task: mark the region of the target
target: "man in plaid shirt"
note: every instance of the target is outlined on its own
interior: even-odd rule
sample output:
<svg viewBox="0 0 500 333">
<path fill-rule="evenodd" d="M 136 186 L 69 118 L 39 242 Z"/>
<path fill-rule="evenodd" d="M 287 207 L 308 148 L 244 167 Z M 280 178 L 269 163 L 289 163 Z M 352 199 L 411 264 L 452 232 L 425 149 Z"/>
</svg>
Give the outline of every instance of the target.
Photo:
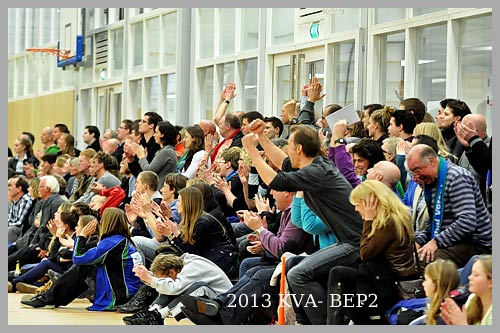
<svg viewBox="0 0 500 333">
<path fill-rule="evenodd" d="M 22 232 L 24 226 L 29 216 L 33 202 L 28 193 L 29 184 L 25 176 L 18 175 L 11 178 L 8 185 L 8 190 L 11 201 L 8 208 L 8 243 L 15 242 Z"/>
</svg>

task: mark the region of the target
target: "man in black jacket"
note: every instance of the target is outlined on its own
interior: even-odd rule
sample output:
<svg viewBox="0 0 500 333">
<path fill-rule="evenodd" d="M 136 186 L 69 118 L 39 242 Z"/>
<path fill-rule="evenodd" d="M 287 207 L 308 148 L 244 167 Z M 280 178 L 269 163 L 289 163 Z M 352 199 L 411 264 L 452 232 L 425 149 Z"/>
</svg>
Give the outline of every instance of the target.
<svg viewBox="0 0 500 333">
<path fill-rule="evenodd" d="M 362 229 L 362 221 L 349 200 L 352 187 L 333 164 L 327 159 L 320 156 L 320 141 L 315 130 L 308 125 L 298 125 L 291 128 L 287 150 L 288 156 L 271 142 L 263 133 L 265 123 L 261 120 L 255 120 L 250 126 L 252 132 L 244 137 L 242 142 L 261 178 L 272 190 L 293 192 L 300 190 L 304 191 L 304 197 L 307 204 L 311 209 L 333 232 L 337 240 L 336 244 L 324 248 L 305 258 L 291 259 L 287 261 L 287 279 L 292 293 L 305 295 L 294 307 L 298 323 L 326 324 L 326 281 L 331 268 L 338 265 L 349 266 L 355 265 L 359 259 L 359 245 Z M 257 143 L 260 143 L 268 158 L 272 163 L 280 168 L 283 172 L 276 172 L 267 164 L 256 149 Z M 306 305 L 309 299 L 314 299 L 316 307 Z M 295 264 L 294 268 L 288 269 Z"/>
</svg>

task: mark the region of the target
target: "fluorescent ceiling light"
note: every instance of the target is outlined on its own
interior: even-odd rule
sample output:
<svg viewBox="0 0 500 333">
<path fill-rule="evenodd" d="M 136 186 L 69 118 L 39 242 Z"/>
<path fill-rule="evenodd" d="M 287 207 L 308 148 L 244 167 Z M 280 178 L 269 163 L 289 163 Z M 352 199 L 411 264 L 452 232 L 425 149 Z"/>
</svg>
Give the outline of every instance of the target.
<svg viewBox="0 0 500 333">
<path fill-rule="evenodd" d="M 420 65 L 421 64 L 433 63 L 439 61 L 437 60 L 418 60 L 418 64 Z M 405 65 L 405 60 L 401 60 L 401 67 L 404 67 Z"/>
<path fill-rule="evenodd" d="M 246 85 L 245 84 L 244 89 L 254 89 L 258 86 L 254 85 Z"/>
</svg>

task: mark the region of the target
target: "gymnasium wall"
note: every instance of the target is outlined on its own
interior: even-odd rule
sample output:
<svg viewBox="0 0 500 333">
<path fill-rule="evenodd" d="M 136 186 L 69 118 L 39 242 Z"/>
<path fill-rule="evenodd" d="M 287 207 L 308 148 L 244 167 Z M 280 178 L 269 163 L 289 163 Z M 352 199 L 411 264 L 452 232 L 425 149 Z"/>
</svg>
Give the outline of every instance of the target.
<svg viewBox="0 0 500 333">
<path fill-rule="evenodd" d="M 34 151 L 42 148 L 40 136 L 43 127 L 52 126 L 57 123 L 63 123 L 67 125 L 71 133 L 74 133 L 73 125 L 74 123 L 74 90 L 64 92 L 13 101 L 8 103 L 8 146 L 13 150 L 14 141 L 22 131 L 28 131 L 34 134 L 35 140 Z"/>
</svg>

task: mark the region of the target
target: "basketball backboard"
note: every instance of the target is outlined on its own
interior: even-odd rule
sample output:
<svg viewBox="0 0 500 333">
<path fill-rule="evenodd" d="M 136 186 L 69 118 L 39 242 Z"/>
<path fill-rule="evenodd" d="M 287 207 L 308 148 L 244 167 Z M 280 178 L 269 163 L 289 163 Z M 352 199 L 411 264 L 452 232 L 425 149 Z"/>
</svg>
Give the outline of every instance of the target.
<svg viewBox="0 0 500 333">
<path fill-rule="evenodd" d="M 77 65 L 76 64 L 82 61 L 83 45 L 81 11 L 79 8 L 60 8 L 60 28 L 58 48 L 59 50 L 68 52 L 69 59 L 64 59 L 58 58 L 58 67 L 65 67 L 71 64 Z"/>
</svg>

